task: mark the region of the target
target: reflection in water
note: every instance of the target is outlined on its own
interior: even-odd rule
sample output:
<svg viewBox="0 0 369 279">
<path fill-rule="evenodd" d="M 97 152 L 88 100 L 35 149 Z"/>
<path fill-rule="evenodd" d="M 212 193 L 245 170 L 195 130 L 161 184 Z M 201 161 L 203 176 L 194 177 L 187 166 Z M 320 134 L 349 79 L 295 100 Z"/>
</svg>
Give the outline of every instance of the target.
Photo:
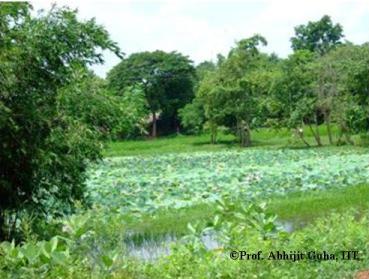
<svg viewBox="0 0 369 279">
<path fill-rule="evenodd" d="M 166 256 L 170 254 L 170 246 L 175 243 L 178 243 L 179 239 L 177 236 L 168 234 L 159 239 L 149 238 L 151 237 L 141 238 L 132 234 L 126 242 L 126 247 L 129 256 L 145 261 L 153 261 L 157 259 L 162 256 Z M 208 233 L 210 234 L 203 235 L 201 239 L 207 249 L 211 250 L 220 248 L 222 245 L 217 239 L 216 234 L 212 233 Z M 284 220 L 280 220 L 275 223 L 288 233 L 292 233 L 296 229 L 304 225 L 301 223 L 296 223 L 292 221 Z M 141 241 L 137 241 L 138 238 Z M 137 238 L 135 242 L 135 237 Z"/>
<path fill-rule="evenodd" d="M 170 246 L 175 243 L 178 243 L 179 239 L 174 235 L 167 235 L 160 239 L 152 239 L 148 238 L 142 240 L 138 243 L 132 240 L 126 242 L 126 247 L 129 256 L 142 260 L 147 261 L 152 261 L 157 259 L 162 256 L 166 256 L 170 254 Z M 205 234 L 201 239 L 207 249 L 210 250 L 219 248 L 222 245 L 216 240 L 216 236 L 213 234 Z"/>
</svg>

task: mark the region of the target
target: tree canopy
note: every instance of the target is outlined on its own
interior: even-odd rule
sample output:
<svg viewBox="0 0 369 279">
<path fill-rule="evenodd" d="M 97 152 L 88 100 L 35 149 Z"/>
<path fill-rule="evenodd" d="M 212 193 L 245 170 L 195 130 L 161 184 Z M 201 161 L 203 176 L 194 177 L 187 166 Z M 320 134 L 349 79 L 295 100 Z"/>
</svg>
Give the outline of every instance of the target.
<svg viewBox="0 0 369 279">
<path fill-rule="evenodd" d="M 61 211 L 60 204 L 72 205 L 74 199 L 84 199 L 84 171 L 89 160 L 94 160 L 99 157 L 100 147 L 96 134 L 86 125 L 60 108 L 58 100 L 60 90 L 71 84 L 81 72 L 87 72 L 87 66 L 96 63 L 103 63 L 102 50 L 109 50 L 120 56 L 119 46 L 109 38 L 107 31 L 93 20 L 81 21 L 77 19 L 77 12 L 66 8 L 53 7 L 50 11 L 35 16 L 31 16 L 31 6 L 23 2 L 18 3 L 1 3 L 0 9 L 0 147 L 0 228 L 3 228 L 5 215 L 10 212 L 34 208 L 37 214 L 53 214 L 55 207 L 59 213 L 69 209 L 65 205 Z M 0 238 L 5 237 L 0 230 Z"/>
<path fill-rule="evenodd" d="M 188 57 L 176 52 L 167 53 L 163 51 L 155 51 L 153 52 L 147 52 L 135 53 L 124 59 L 110 71 L 107 78 L 109 87 L 118 94 L 122 94 L 125 88 L 129 86 L 139 85 L 143 90 L 150 110 L 153 116 L 153 123 L 152 136 L 156 137 L 156 127 L 157 113 L 160 113 L 161 118 L 166 118 L 170 121 L 167 125 L 179 126 L 178 115 L 178 110 L 193 99 L 193 86 L 195 69 Z"/>
<path fill-rule="evenodd" d="M 321 54 L 323 54 L 327 52 L 334 47 L 342 43 L 341 39 L 343 38 L 343 27 L 339 24 L 334 24 L 329 16 L 325 15 L 318 21 L 313 22 L 313 21 L 308 22 L 308 24 L 295 27 L 295 36 L 291 38 L 292 46 L 293 51 L 300 50 L 304 49 Z"/>
</svg>

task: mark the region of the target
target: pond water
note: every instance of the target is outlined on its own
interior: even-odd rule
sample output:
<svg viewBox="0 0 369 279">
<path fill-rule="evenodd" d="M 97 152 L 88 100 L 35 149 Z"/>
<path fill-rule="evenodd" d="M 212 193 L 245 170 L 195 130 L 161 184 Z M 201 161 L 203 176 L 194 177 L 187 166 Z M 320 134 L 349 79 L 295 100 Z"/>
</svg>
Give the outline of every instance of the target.
<svg viewBox="0 0 369 279">
<path fill-rule="evenodd" d="M 148 237 L 140 239 L 140 241 L 135 241 L 134 237 L 128 238 L 125 244 L 128 252 L 129 256 L 140 260 L 147 261 L 153 261 L 157 259 L 162 256 L 166 256 L 170 254 L 170 249 L 171 245 L 180 241 L 180 238 L 174 235 L 168 234 L 159 239 L 156 239 Z M 210 233 L 202 236 L 202 241 L 207 249 L 210 250 L 216 249 L 222 247 L 222 245 L 217 239 L 216 235 Z M 291 233 L 296 229 L 304 225 L 303 224 L 294 222 L 292 221 L 280 220 L 276 222 L 277 225 L 282 227 L 286 232 Z"/>
<path fill-rule="evenodd" d="M 132 240 L 126 241 L 126 247 L 129 256 L 145 261 L 153 261 L 157 259 L 162 256 L 166 256 L 170 254 L 170 249 L 171 245 L 180 241 L 181 240 L 177 236 L 168 234 L 159 239 L 155 239 L 149 238 L 143 239 L 139 242 Z M 221 247 L 221 243 L 216 240 L 216 236 L 213 234 L 208 234 L 201 237 L 201 239 L 205 246 L 209 250 L 216 249 Z"/>
</svg>

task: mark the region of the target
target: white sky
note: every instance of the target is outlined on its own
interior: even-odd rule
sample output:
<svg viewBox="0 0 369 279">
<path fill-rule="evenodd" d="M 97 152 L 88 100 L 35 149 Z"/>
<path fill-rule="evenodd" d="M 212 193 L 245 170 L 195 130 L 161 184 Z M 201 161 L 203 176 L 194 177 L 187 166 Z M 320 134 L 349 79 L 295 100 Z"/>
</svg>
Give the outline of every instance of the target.
<svg viewBox="0 0 369 279">
<path fill-rule="evenodd" d="M 135 52 L 160 49 L 166 51 L 171 51 L 175 50 L 189 56 L 196 64 L 204 60 L 214 60 L 217 53 L 227 54 L 236 41 L 259 33 L 267 39 L 268 45 L 264 50 L 268 52 L 274 52 L 284 58 L 291 52 L 289 39 L 294 35 L 294 26 L 319 19 L 325 14 L 330 15 L 334 23 L 339 22 L 344 28 L 345 39 L 357 43 L 369 42 L 369 0 L 363 0 L 262 0 L 224 0 L 220 1 L 198 0 L 141 0 L 131 1 L 117 0 L 99 1 L 95 0 L 87 1 L 70 1 L 64 0 L 56 1 L 35 0 L 31 2 L 35 9 L 50 8 L 52 2 L 78 9 L 81 19 L 95 17 L 97 22 L 105 26 L 114 41 L 118 42 L 123 52 L 128 55 Z M 105 65 L 93 66 L 94 72 L 103 77 L 120 60 L 113 55 L 106 52 L 105 57 Z"/>
</svg>

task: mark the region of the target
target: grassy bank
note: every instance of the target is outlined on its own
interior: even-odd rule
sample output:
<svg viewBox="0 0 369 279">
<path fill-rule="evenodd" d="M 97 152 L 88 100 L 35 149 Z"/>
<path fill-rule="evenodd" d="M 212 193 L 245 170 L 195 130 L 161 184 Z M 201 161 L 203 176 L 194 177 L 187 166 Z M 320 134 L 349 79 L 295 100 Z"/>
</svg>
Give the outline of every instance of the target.
<svg viewBox="0 0 369 279">
<path fill-rule="evenodd" d="M 153 139 L 132 140 L 108 142 L 103 155 L 107 157 L 116 156 L 151 155 L 167 153 L 195 152 L 198 151 L 215 151 L 231 149 L 240 149 L 236 139 L 233 135 L 229 134 L 219 133 L 217 144 L 210 144 L 210 134 L 192 135 L 175 135 Z M 301 142 L 301 140 L 293 138 L 290 131 L 287 129 L 276 130 L 272 129 L 262 128 L 252 132 L 252 144 L 251 148 L 257 148 L 261 147 L 266 148 L 306 148 L 306 145 Z M 323 145 L 327 146 L 329 143 L 325 126 L 319 127 L 321 138 Z M 304 129 L 306 140 L 313 148 L 316 144 L 315 140 L 310 130 Z M 337 139 L 338 131 L 335 127 L 332 133 Z M 353 140 L 359 144 L 359 136 L 353 136 Z"/>
<path fill-rule="evenodd" d="M 267 211 L 274 214 L 278 215 L 280 220 L 295 221 L 299 223 L 309 223 L 319 217 L 323 217 L 333 212 L 344 212 L 350 209 L 356 209 L 364 214 L 368 213 L 369 207 L 369 185 L 358 185 L 339 189 L 335 189 L 323 191 L 296 193 L 292 193 L 284 197 L 272 197 L 269 202 Z M 143 216 L 141 220 L 137 221 L 137 219 L 130 217 L 126 218 L 130 230 L 136 233 L 138 237 L 160 238 L 162 236 L 168 234 L 183 235 L 188 233 L 187 223 L 198 223 L 202 226 L 206 226 L 210 222 L 211 222 L 216 214 L 216 204 L 200 204 L 192 207 L 175 210 L 162 210 L 156 213 L 154 216 L 150 215 Z M 240 208 L 242 201 L 237 201 L 235 206 Z"/>
</svg>

